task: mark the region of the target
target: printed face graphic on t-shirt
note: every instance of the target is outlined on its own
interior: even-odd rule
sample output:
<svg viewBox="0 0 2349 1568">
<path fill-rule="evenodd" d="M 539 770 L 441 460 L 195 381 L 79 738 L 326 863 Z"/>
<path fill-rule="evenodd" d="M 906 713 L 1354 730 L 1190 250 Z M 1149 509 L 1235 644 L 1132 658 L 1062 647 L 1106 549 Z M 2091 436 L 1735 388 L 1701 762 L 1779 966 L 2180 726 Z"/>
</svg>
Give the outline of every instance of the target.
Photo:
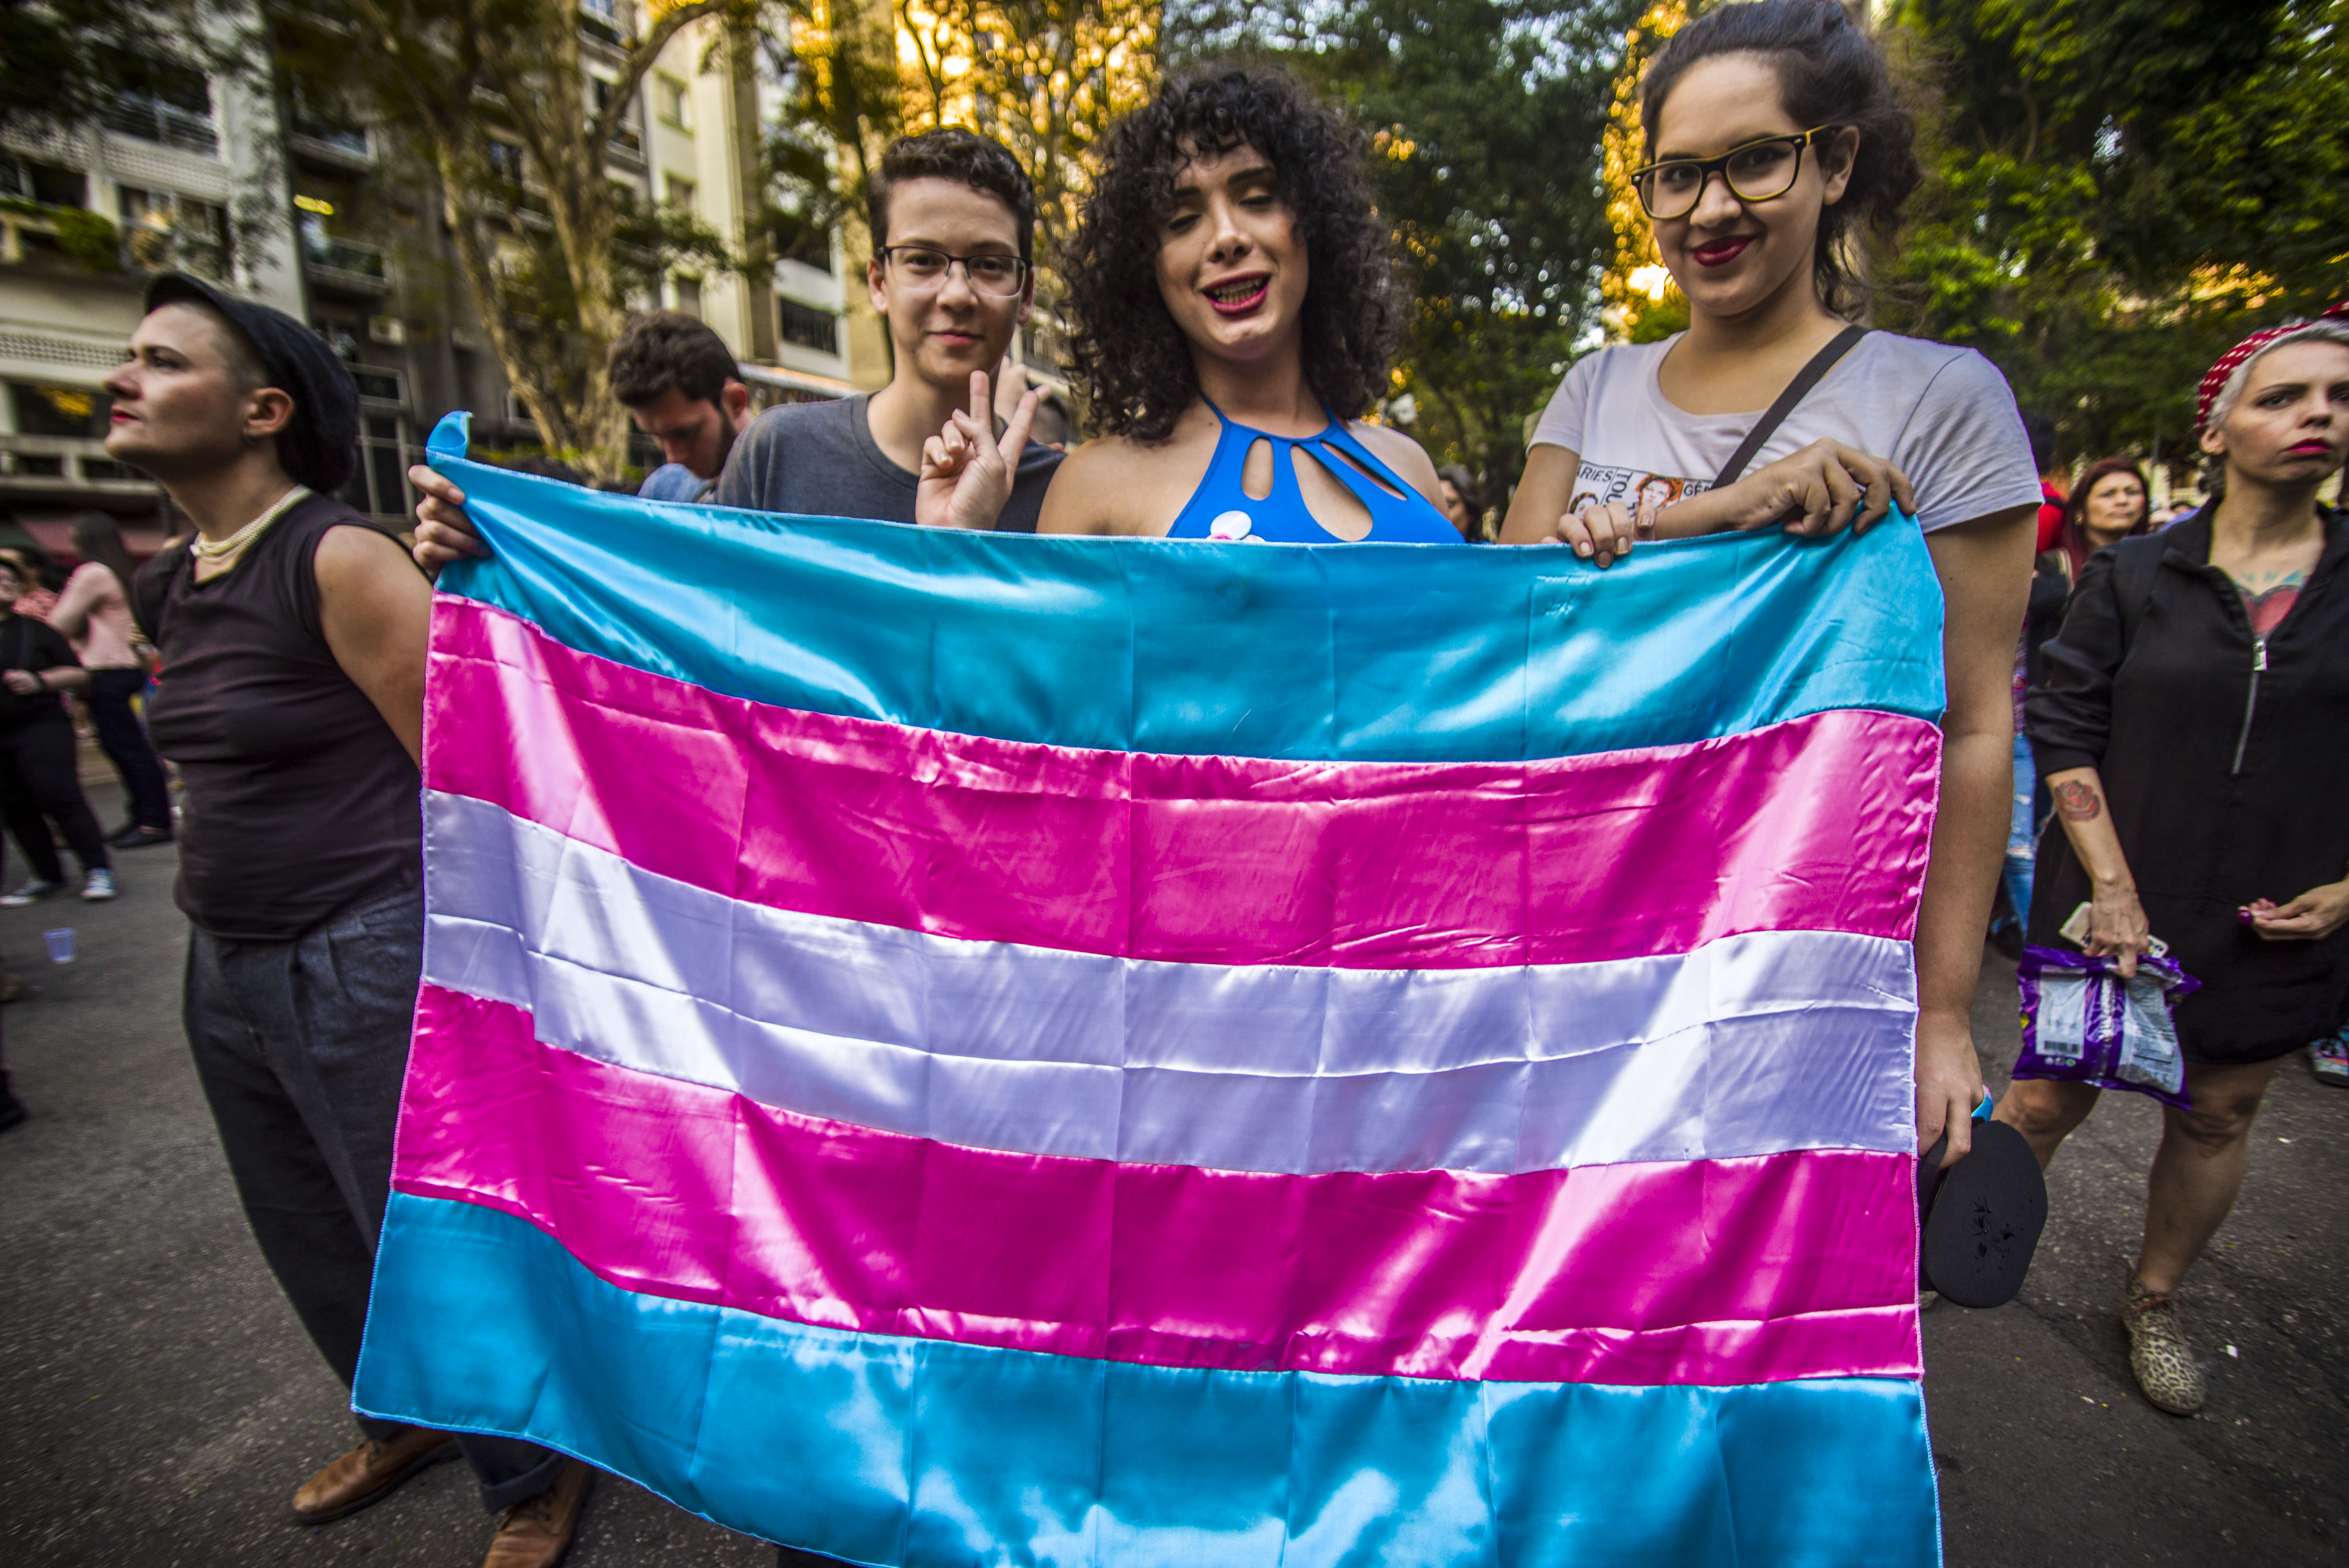
<svg viewBox="0 0 2349 1568">
<path fill-rule="evenodd" d="M 1578 514 L 1588 506 L 1619 500 L 1633 508 L 1661 505 L 1713 488 L 1712 481 L 1646 472 L 1633 469 L 1607 466 L 1586 461 L 1579 466 L 1576 489 L 1568 511 Z"/>
</svg>

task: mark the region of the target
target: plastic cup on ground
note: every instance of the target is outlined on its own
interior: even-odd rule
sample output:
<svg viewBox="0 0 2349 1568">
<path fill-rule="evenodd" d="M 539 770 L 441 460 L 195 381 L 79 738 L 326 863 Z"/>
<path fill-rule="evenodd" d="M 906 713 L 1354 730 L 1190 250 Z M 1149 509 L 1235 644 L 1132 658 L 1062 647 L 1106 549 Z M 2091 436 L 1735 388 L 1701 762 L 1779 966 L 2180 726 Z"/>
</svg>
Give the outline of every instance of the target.
<svg viewBox="0 0 2349 1568">
<path fill-rule="evenodd" d="M 51 962 L 61 965 L 73 962 L 75 958 L 75 932 L 73 928 L 61 928 L 45 931 L 43 934 Z"/>
</svg>

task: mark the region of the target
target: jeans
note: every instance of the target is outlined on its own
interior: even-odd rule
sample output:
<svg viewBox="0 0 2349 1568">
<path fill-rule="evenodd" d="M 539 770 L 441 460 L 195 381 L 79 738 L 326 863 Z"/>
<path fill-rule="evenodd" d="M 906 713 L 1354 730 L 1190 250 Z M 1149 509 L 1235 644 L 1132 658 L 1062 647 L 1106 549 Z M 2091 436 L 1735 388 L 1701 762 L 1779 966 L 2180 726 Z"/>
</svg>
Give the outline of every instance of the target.
<svg viewBox="0 0 2349 1568">
<path fill-rule="evenodd" d="M 2037 820 L 2035 808 L 2036 766 L 2026 737 L 2018 730 L 2013 738 L 2013 795 L 2009 834 L 2002 873 L 2002 883 L 2019 923 L 2028 929 L 2034 866 Z"/>
<path fill-rule="evenodd" d="M 0 730 L 0 814 L 38 880 L 61 882 L 64 874 L 48 823 L 54 820 L 86 872 L 111 866 L 105 838 L 78 781 L 73 727 L 60 708 L 54 718 L 46 717 Z"/>
<path fill-rule="evenodd" d="M 350 909 L 294 942 L 231 942 L 191 931 L 182 1013 L 191 1050 L 248 1222 L 269 1265 L 323 1357 L 347 1387 L 357 1368 L 377 1241 L 388 1201 L 394 1134 L 421 964 L 423 915 L 421 892 L 409 891 Z M 563 1456 L 516 1439 L 460 1436 L 492 1512 L 546 1491 L 559 1475 Z M 369 1438 L 388 1439 L 407 1429 L 362 1415 L 357 1423 Z"/>
<path fill-rule="evenodd" d="M 129 822 L 137 826 L 168 831 L 172 828 L 165 774 L 131 704 L 146 685 L 146 676 L 138 669 L 101 669 L 91 671 L 88 698 L 99 746 L 124 781 Z"/>
</svg>

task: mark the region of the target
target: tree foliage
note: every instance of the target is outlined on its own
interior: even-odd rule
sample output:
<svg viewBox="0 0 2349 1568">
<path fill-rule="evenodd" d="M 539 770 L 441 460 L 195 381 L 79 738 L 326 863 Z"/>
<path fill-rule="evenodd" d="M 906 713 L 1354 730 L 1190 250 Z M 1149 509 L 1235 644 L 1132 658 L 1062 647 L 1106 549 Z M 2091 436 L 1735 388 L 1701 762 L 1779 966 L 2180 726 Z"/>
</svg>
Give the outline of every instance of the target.
<svg viewBox="0 0 2349 1568">
<path fill-rule="evenodd" d="M 1688 325 L 1688 303 L 1671 284 L 1630 177 L 1647 152 L 1639 117 L 1640 86 L 1648 61 L 1689 19 L 1684 0 L 1655 0 L 1626 35 L 1622 57 L 1614 77 L 1603 143 L 1603 180 L 1608 220 L 1615 236 L 1613 258 L 1601 270 L 1599 284 L 1604 321 L 1634 343 L 1658 341 Z"/>
<path fill-rule="evenodd" d="M 1048 269 L 1057 269 L 1081 200 L 1093 146 L 1112 121 L 1144 102 L 1155 74 L 1161 7 L 1154 0 L 901 0 L 895 10 L 905 58 L 904 115 L 909 129 L 963 123 L 999 139 L 1018 156 L 1037 186 L 1039 258 Z"/>
<path fill-rule="evenodd" d="M 1568 9 L 1521 0 L 1378 0 L 1342 8 L 1282 0 L 1277 5 L 1192 9 L 1168 21 L 1175 52 L 1187 58 L 1235 51 L 1282 59 L 1341 102 L 1372 138 L 1374 187 L 1413 274 L 1416 314 L 1396 377 L 1412 429 L 1441 461 L 1463 461 L 1496 494 L 1522 471 L 1526 420 L 1544 405 L 1595 317 L 1597 277 L 1616 249 L 1600 180 L 1601 143 L 1625 30 L 1642 11 L 1638 0 L 1606 0 Z"/>
<path fill-rule="evenodd" d="M 599 48 L 583 34 L 581 12 L 563 0 L 274 0 L 269 11 L 283 61 L 298 89 L 351 104 L 378 132 L 434 172 L 460 271 L 491 346 L 547 445 L 600 479 L 618 476 L 625 462 L 628 415 L 611 397 L 606 358 L 626 318 L 626 304 L 687 255 L 721 270 L 733 263 L 724 241 L 674 210 L 648 205 L 609 177 L 605 155 L 657 56 L 681 29 L 707 16 L 741 24 L 758 0 L 684 0 L 654 8 L 638 31 Z M 599 54 L 612 78 L 598 94 L 586 66 L 590 51 Z"/>
<path fill-rule="evenodd" d="M 1938 91 L 1924 116 L 1932 176 L 1899 262 L 1886 273 L 1881 323 L 1982 349 L 2003 368 L 2023 403 L 2056 420 L 2066 453 L 2091 458 L 2122 450 L 2190 459 L 2194 383 L 2218 354 L 2253 326 L 2313 312 L 2343 290 L 2349 235 L 2349 3 L 2331 0 L 1905 0 L 1895 41 Z"/>
</svg>

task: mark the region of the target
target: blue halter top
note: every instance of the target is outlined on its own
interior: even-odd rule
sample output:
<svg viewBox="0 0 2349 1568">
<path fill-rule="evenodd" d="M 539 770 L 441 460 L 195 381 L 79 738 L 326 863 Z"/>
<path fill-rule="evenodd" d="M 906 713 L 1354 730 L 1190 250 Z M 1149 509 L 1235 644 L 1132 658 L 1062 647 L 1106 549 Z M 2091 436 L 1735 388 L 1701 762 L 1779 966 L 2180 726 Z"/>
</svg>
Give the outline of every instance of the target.
<svg viewBox="0 0 2349 1568">
<path fill-rule="evenodd" d="M 1281 543 L 1330 543 L 1342 542 L 1310 515 L 1295 469 L 1299 460 L 1318 461 L 1367 508 L 1372 523 L 1366 539 L 1381 542 L 1461 543 L 1461 535 L 1445 517 L 1362 445 L 1334 416 L 1320 433 L 1298 438 L 1264 432 L 1235 422 L 1209 402 L 1222 427 L 1207 471 L 1165 537 L 1176 539 L 1216 539 Z M 1257 440 L 1268 442 L 1273 451 L 1273 490 L 1260 500 L 1244 493 L 1243 476 L 1249 451 Z M 1367 470 L 1392 491 L 1363 476 Z M 1311 454 L 1300 460 L 1299 448 Z"/>
</svg>

